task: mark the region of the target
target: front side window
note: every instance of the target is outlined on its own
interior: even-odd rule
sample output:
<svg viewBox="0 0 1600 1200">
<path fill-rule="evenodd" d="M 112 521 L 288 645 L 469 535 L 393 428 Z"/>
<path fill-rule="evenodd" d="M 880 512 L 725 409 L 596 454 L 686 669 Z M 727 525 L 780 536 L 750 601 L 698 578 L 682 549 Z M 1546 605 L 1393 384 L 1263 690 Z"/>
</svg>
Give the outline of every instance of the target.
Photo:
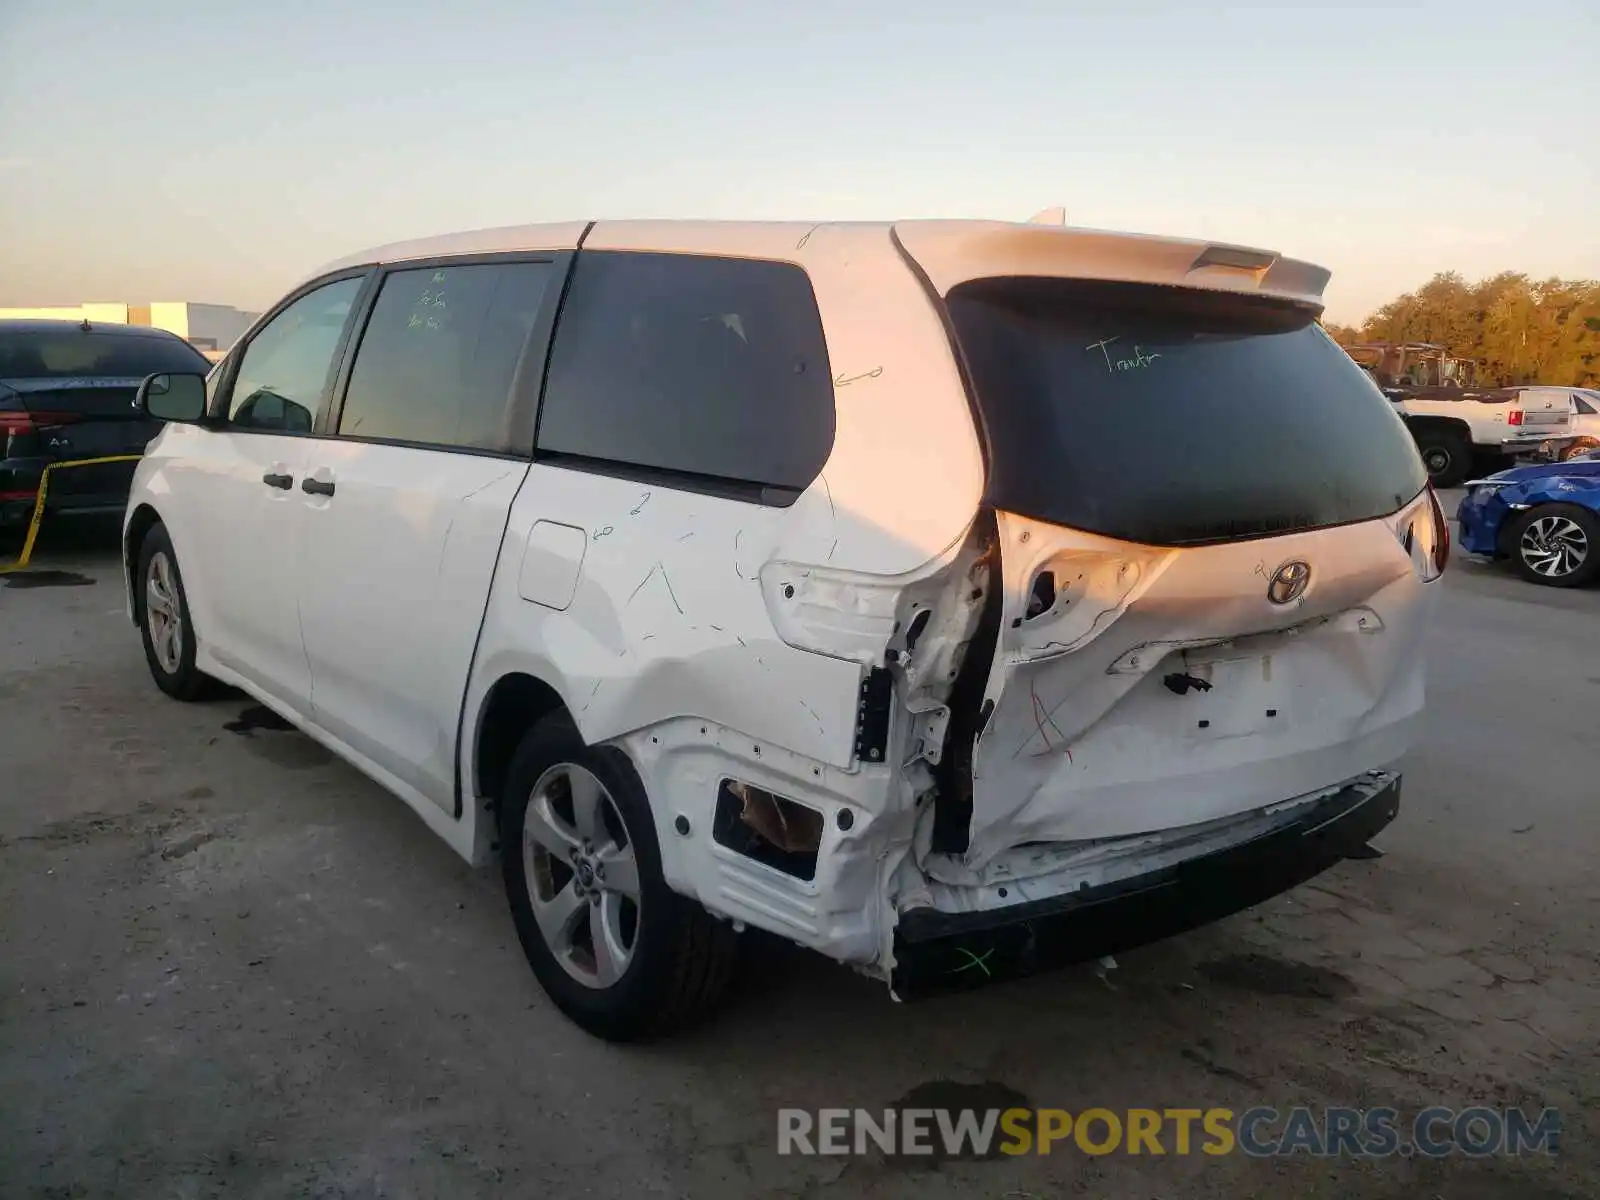
<svg viewBox="0 0 1600 1200">
<path fill-rule="evenodd" d="M 246 346 L 232 385 L 228 420 L 238 428 L 309 434 L 315 427 L 343 329 L 364 280 L 354 277 L 328 283 L 299 297 L 269 321 Z"/>
<path fill-rule="evenodd" d="M 341 436 L 505 452 L 510 449 L 509 413 L 513 378 L 556 269 L 552 262 L 532 261 L 436 267 L 394 271 L 386 275 L 357 352 L 338 424 Z"/>
<path fill-rule="evenodd" d="M 833 387 L 820 315 L 809 279 L 801 267 L 781 262 L 670 254 L 583 250 L 578 257 L 555 338 L 539 423 L 538 448 L 543 453 L 592 460 L 630 469 L 759 486 L 778 504 L 809 487 L 827 461 L 835 433 Z"/>
</svg>

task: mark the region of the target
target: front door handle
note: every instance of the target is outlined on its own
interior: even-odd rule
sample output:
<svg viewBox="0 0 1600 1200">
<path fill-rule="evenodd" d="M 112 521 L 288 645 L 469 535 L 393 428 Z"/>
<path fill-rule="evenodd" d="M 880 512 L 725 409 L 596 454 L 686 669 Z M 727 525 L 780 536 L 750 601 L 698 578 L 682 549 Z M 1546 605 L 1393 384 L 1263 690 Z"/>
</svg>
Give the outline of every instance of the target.
<svg viewBox="0 0 1600 1200">
<path fill-rule="evenodd" d="M 267 486 L 283 490 L 289 490 L 293 485 L 293 475 L 268 472 L 262 476 L 262 480 Z"/>
<path fill-rule="evenodd" d="M 335 492 L 335 485 L 333 481 L 320 481 L 308 476 L 302 480 L 301 487 L 302 491 L 312 495 L 333 496 Z"/>
</svg>

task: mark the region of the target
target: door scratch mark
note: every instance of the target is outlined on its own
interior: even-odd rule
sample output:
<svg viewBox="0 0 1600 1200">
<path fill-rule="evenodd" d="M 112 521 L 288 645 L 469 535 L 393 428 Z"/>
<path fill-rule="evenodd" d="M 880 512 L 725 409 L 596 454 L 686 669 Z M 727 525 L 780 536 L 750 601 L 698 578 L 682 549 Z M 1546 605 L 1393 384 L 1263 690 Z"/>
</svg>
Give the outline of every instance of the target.
<svg viewBox="0 0 1600 1200">
<path fill-rule="evenodd" d="M 661 576 L 674 605 L 680 615 L 685 614 L 672 586 L 668 575 L 663 565 L 658 562 L 655 568 L 660 571 Z"/>
<path fill-rule="evenodd" d="M 630 515 L 634 516 L 638 515 L 651 497 L 652 493 L 647 489 L 636 506 L 630 510 Z"/>
<path fill-rule="evenodd" d="M 629 605 L 649 581 L 661 568 L 661 564 L 657 562 L 635 588 L 629 597 L 627 602 Z"/>
<path fill-rule="evenodd" d="M 1042 704 L 1035 689 L 1030 682 L 1030 692 L 1033 714 L 1035 718 L 1037 731 L 1047 750 L 1055 749 L 1044 729 L 1044 720 L 1045 716 Z M 1017 754 L 1021 752 L 1020 746 Z"/>
<path fill-rule="evenodd" d="M 842 373 L 834 379 L 835 387 L 844 387 L 858 381 L 880 377 L 884 373 L 881 365 L 868 371 L 851 376 L 846 376 Z"/>
</svg>

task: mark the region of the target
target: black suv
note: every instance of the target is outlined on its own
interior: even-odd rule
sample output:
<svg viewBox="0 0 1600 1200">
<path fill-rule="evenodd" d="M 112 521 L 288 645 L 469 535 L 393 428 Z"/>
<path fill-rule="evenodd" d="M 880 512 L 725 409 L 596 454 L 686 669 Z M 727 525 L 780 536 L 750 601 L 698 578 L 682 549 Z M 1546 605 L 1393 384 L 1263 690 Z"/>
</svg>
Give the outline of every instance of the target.
<svg viewBox="0 0 1600 1200">
<path fill-rule="evenodd" d="M 32 516 L 43 470 L 52 463 L 141 453 L 161 425 L 138 411 L 132 401 L 144 376 L 160 372 L 207 372 L 211 365 L 200 352 L 170 332 L 143 327 L 39 320 L 0 320 L 0 532 L 25 528 Z M 125 504 L 136 462 L 129 460 L 52 473 L 46 497 L 47 512 L 96 513 L 120 512 Z"/>
</svg>

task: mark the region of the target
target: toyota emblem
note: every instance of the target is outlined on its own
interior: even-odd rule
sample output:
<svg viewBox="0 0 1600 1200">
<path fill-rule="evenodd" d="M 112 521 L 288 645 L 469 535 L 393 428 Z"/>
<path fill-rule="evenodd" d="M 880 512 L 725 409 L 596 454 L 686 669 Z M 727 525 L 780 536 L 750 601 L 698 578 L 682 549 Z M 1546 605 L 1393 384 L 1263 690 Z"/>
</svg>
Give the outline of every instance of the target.
<svg viewBox="0 0 1600 1200">
<path fill-rule="evenodd" d="M 1309 583 L 1311 572 L 1309 564 L 1303 561 L 1295 560 L 1281 565 L 1271 578 L 1267 592 L 1268 599 L 1274 604 L 1285 605 L 1293 602 L 1303 595 Z"/>
</svg>

